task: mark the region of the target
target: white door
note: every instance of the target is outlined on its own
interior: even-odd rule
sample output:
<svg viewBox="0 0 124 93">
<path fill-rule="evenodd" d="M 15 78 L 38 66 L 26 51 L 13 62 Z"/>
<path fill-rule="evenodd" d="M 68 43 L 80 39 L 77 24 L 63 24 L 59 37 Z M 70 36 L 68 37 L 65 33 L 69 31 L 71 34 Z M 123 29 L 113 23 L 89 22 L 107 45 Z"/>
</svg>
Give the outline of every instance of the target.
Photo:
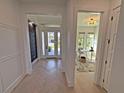
<svg viewBox="0 0 124 93">
<path fill-rule="evenodd" d="M 118 25 L 120 10 L 120 8 L 119 8 L 115 10 L 114 9 L 113 14 L 111 18 L 111 22 L 110 33 L 110 37 L 107 42 L 108 42 L 107 56 L 106 57 L 104 69 L 104 75 L 103 82 L 103 86 L 108 92 L 109 88 L 109 85 L 111 73 L 111 69 L 113 58 L 114 51 L 114 47 L 116 42 L 116 37 Z"/>
<path fill-rule="evenodd" d="M 43 53 L 42 51 L 43 55 L 42 53 L 43 56 L 44 54 L 45 58 L 60 58 L 61 56 L 61 36 L 60 32 L 56 31 L 44 31 L 46 32 L 42 32 L 42 49 Z"/>
<path fill-rule="evenodd" d="M 0 79 L 0 93 L 2 93 L 2 87 L 1 76 Z"/>
</svg>

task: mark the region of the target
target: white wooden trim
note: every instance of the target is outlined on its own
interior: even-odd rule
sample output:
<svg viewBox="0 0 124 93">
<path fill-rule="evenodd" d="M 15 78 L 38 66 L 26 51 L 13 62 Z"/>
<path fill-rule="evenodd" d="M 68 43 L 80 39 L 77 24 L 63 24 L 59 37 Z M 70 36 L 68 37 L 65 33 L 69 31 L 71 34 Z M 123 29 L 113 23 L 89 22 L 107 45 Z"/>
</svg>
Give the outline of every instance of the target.
<svg viewBox="0 0 124 93">
<path fill-rule="evenodd" d="M 30 43 L 28 42 L 30 42 L 29 38 L 29 34 L 28 21 L 26 13 L 24 17 L 25 18 L 24 23 L 25 23 L 24 28 L 25 29 L 24 34 L 25 38 L 24 42 L 25 50 L 25 54 L 26 66 L 26 70 L 29 75 L 32 73 L 32 65 L 31 61 L 30 48 Z"/>
<path fill-rule="evenodd" d="M 103 71 L 102 73 L 103 64 L 104 50 L 105 43 L 106 33 L 104 33 L 103 27 L 104 19 L 103 21 L 104 17 L 104 12 L 101 13 L 100 24 L 98 38 L 97 52 L 96 57 L 96 65 L 95 78 L 95 83 L 100 86 L 102 87 L 101 83 L 102 79 L 102 75 Z"/>
<path fill-rule="evenodd" d="M 16 86 L 20 83 L 27 74 L 24 74 L 20 76 L 8 87 L 3 93 L 11 93 Z"/>
<path fill-rule="evenodd" d="M 39 60 L 39 58 L 35 59 L 32 63 L 32 65 L 38 62 Z"/>
</svg>

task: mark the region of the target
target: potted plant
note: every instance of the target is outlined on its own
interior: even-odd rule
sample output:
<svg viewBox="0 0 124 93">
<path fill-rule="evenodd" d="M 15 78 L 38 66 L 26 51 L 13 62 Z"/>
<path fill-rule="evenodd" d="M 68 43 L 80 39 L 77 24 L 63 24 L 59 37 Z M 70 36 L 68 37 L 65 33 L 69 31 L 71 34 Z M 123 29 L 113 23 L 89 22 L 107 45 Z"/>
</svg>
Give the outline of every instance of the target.
<svg viewBox="0 0 124 93">
<path fill-rule="evenodd" d="M 48 46 L 48 52 L 51 52 L 51 46 Z"/>
</svg>

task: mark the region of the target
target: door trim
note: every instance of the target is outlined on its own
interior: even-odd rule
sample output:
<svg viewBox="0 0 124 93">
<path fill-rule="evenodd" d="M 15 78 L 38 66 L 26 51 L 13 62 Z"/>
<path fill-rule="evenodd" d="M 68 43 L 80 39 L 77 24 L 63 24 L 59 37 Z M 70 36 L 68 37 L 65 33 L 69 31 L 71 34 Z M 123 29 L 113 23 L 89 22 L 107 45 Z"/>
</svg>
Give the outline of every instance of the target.
<svg viewBox="0 0 124 93">
<path fill-rule="evenodd" d="M 103 46 L 106 44 L 102 42 L 105 42 L 105 36 L 106 38 L 105 34 L 106 34 L 103 28 L 107 27 L 108 26 L 104 24 L 104 20 L 106 16 L 106 13 L 103 11 L 92 11 L 88 10 L 90 11 L 86 10 L 76 10 L 75 13 L 76 16 L 74 17 L 76 17 L 74 21 L 76 22 L 73 24 L 77 24 L 77 16 L 78 12 L 82 12 L 93 13 L 100 13 L 101 14 L 100 19 L 99 31 L 98 40 L 97 48 L 96 59 L 96 67 L 95 76 L 95 80 L 94 78 L 95 84 L 96 84 L 100 86 L 102 86 L 101 83 L 101 77 L 102 69 L 103 63 L 102 65 L 103 62 L 104 48 Z M 75 26 L 76 28 L 75 27 L 76 33 L 77 31 L 76 27 L 77 29 L 77 25 Z M 75 67 L 75 64 L 74 65 Z M 74 76 L 75 78 L 75 75 Z"/>
</svg>

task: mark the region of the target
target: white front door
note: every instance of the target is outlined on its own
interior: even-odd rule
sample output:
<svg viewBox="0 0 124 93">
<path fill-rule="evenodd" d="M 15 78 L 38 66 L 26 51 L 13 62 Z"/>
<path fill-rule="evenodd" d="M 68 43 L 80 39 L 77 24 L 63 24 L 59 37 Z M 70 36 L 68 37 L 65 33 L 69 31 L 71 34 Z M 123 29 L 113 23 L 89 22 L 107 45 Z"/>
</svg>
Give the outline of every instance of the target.
<svg viewBox="0 0 124 93">
<path fill-rule="evenodd" d="M 46 59 L 47 58 L 60 58 L 61 56 L 61 36 L 60 32 L 56 31 L 44 31 L 46 32 L 42 32 L 42 51 L 44 52 L 42 52 Z"/>
<path fill-rule="evenodd" d="M 2 81 L 1 83 L 2 79 L 1 81 L 1 75 L 0 77 L 0 93 L 2 93 Z"/>
<path fill-rule="evenodd" d="M 110 36 L 108 40 L 108 50 L 107 48 L 108 52 L 107 50 L 107 56 L 105 62 L 104 71 L 103 86 L 107 91 L 109 90 L 109 86 L 111 73 L 111 69 L 113 58 L 114 51 L 114 47 L 116 42 L 116 37 L 118 25 L 119 18 L 120 12 L 120 8 L 119 8 L 115 10 L 114 9 L 113 14 L 111 18 L 111 23 L 110 32 Z"/>
</svg>

